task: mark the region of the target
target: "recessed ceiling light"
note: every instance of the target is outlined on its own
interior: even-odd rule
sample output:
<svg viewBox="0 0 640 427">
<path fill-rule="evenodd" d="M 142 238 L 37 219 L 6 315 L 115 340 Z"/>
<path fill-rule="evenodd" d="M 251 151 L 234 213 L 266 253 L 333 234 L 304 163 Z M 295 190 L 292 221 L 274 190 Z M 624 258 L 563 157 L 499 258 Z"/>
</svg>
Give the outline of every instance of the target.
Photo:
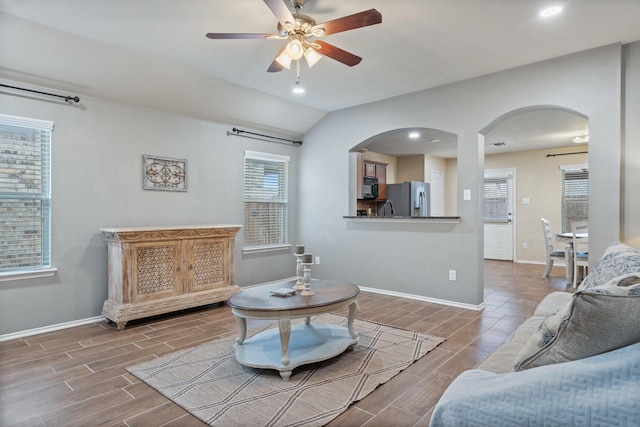
<svg viewBox="0 0 640 427">
<path fill-rule="evenodd" d="M 539 14 L 539 16 L 545 18 L 549 17 L 554 16 L 562 12 L 563 8 L 562 6 L 552 6 L 542 10 Z"/>
<path fill-rule="evenodd" d="M 416 139 L 420 137 L 420 133 L 416 132 L 410 132 L 408 136 L 412 139 Z"/>
<path fill-rule="evenodd" d="M 572 142 L 577 143 L 585 143 L 589 142 L 589 137 L 588 133 L 581 133 L 581 134 L 573 138 L 572 137 Z"/>
<path fill-rule="evenodd" d="M 292 91 L 295 94 L 303 94 L 305 93 L 305 89 L 301 84 L 300 80 L 298 78 L 295 83 L 293 88 Z"/>
</svg>

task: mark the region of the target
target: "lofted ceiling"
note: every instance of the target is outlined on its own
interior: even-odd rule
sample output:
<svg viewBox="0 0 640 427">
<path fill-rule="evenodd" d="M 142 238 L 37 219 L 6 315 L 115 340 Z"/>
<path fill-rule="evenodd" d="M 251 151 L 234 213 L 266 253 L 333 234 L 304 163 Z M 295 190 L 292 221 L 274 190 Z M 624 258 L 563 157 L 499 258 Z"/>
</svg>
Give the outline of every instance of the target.
<svg viewBox="0 0 640 427">
<path fill-rule="evenodd" d="M 283 40 L 210 40 L 204 36 L 209 32 L 277 33 L 277 21 L 263 0 L 0 0 L 0 12 L 11 25 L 0 31 L 0 53 L 4 52 L 6 61 L 0 59 L 0 77 L 66 90 L 75 89 L 85 94 L 109 99 L 117 95 L 119 101 L 161 109 L 170 104 L 158 94 L 158 87 L 163 84 L 172 103 L 171 111 L 222 122 L 259 123 L 256 112 L 240 102 L 249 92 L 282 103 L 282 111 L 265 112 L 263 126 L 303 135 L 326 113 L 613 43 L 627 43 L 640 40 L 640 0 L 348 0 L 307 0 L 301 12 L 311 16 L 319 23 L 373 8 L 382 14 L 383 23 L 327 36 L 323 40 L 364 58 L 358 66 L 349 67 L 325 57 L 312 68 L 302 62 L 300 77 L 307 92 L 301 96 L 290 92 L 296 79 L 295 67 L 276 73 L 265 72 L 283 45 Z M 225 118 L 219 106 L 186 105 L 205 91 L 202 85 L 214 87 L 227 98 L 225 109 L 236 111 Z M 29 61 L 18 54 L 15 44 L 25 43 L 21 51 L 40 49 L 45 61 Z M 544 20 L 537 16 L 541 9 L 552 4 L 564 5 L 563 14 Z M 171 68 L 187 71 L 180 76 L 200 76 L 204 79 L 183 78 L 177 83 Z M 34 41 L 25 41 L 32 32 Z"/>
</svg>

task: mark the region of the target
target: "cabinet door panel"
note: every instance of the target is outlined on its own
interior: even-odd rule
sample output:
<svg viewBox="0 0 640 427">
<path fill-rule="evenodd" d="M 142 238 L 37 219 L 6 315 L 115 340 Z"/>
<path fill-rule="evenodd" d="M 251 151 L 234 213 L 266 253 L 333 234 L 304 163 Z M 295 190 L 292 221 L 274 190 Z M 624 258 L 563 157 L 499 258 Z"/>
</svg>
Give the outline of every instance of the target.
<svg viewBox="0 0 640 427">
<path fill-rule="evenodd" d="M 227 286 L 229 275 L 229 265 L 227 253 L 228 252 L 229 242 L 227 238 L 214 238 L 212 239 L 201 239 L 185 241 L 186 249 L 186 258 L 188 275 L 187 284 L 187 290 L 193 292 L 223 287 Z"/>
<path fill-rule="evenodd" d="M 364 176 L 367 177 L 376 177 L 376 165 L 371 163 L 365 163 L 364 166 Z"/>
<path fill-rule="evenodd" d="M 168 296 L 178 295 L 182 293 L 181 262 L 181 245 L 178 241 L 131 244 L 132 277 L 131 302 L 140 302 Z"/>
</svg>

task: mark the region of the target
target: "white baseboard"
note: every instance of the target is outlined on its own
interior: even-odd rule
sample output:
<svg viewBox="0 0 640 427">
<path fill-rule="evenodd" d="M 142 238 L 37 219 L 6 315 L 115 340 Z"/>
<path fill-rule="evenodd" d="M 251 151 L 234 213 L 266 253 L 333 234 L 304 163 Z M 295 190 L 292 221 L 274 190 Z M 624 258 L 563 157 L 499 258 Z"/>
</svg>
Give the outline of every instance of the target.
<svg viewBox="0 0 640 427">
<path fill-rule="evenodd" d="M 25 337 L 74 327 L 93 323 L 105 321 L 105 316 L 95 316 L 97 317 L 83 319 L 57 324 L 1 335 L 0 336 L 0 342 L 21 338 Z M 484 302 L 478 305 L 466 304 L 453 301 L 445 300 L 398 292 L 365 287 L 359 287 L 362 291 L 410 299 L 433 303 L 443 305 L 472 310 L 479 311 L 484 309 Z"/>
<path fill-rule="evenodd" d="M 0 342 L 45 333 L 93 323 L 105 321 L 105 316 L 96 316 L 96 317 L 81 319 L 73 321 L 56 324 L 12 333 L 0 335 Z"/>
<path fill-rule="evenodd" d="M 527 264 L 546 265 L 546 262 L 542 261 L 532 260 L 526 260 L 518 259 L 513 262 Z M 555 260 L 554 265 L 554 267 L 565 267 L 565 262 L 562 260 Z"/>
<path fill-rule="evenodd" d="M 479 311 L 484 309 L 484 303 L 477 305 L 468 304 L 452 301 L 433 298 L 410 294 L 403 293 L 394 291 L 383 290 L 372 288 L 364 287 L 360 286 L 360 290 L 363 291 L 380 294 L 411 299 L 426 302 L 466 309 L 471 310 Z"/>
</svg>

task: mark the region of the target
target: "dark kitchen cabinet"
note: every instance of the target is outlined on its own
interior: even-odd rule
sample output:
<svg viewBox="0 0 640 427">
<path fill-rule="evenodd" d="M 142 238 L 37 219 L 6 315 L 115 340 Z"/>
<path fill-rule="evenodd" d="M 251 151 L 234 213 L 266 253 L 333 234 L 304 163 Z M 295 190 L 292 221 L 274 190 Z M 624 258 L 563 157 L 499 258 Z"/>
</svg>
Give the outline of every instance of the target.
<svg viewBox="0 0 640 427">
<path fill-rule="evenodd" d="M 357 189 L 358 209 L 365 209 L 372 208 L 373 213 L 377 211 L 377 202 L 386 201 L 386 174 L 387 164 L 385 163 L 368 160 L 364 159 L 363 153 L 358 153 L 357 162 L 357 176 L 358 184 Z M 378 179 L 378 198 L 374 200 L 368 199 L 363 199 L 362 185 L 365 177 Z"/>
<path fill-rule="evenodd" d="M 368 161 L 364 160 L 364 176 L 367 177 L 378 178 L 378 196 L 377 201 L 386 201 L 386 172 L 387 164 L 378 162 Z"/>
</svg>

